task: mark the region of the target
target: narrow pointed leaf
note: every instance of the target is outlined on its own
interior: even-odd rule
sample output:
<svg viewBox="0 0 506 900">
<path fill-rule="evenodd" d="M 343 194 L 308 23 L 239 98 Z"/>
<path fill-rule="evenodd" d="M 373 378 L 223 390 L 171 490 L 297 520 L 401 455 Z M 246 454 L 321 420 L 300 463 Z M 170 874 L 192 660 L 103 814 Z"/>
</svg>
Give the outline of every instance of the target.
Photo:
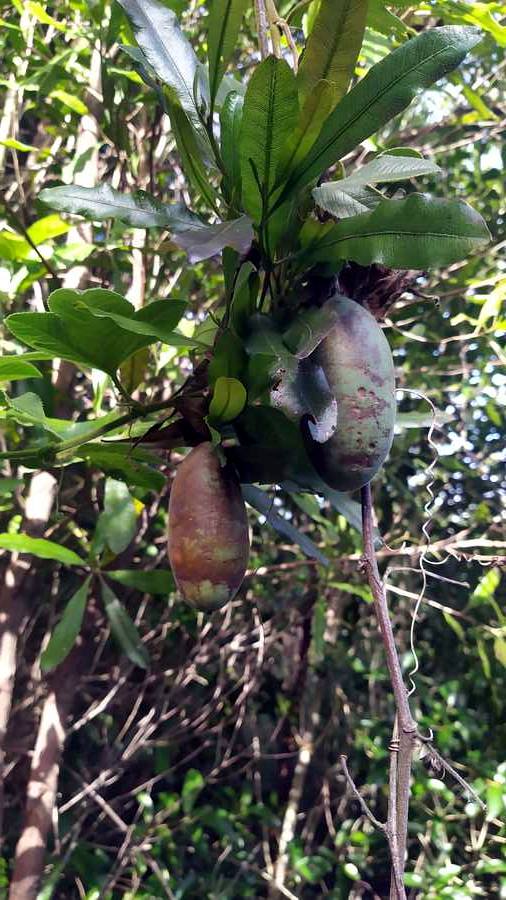
<svg viewBox="0 0 506 900">
<path fill-rule="evenodd" d="M 41 656 L 41 669 L 46 672 L 50 671 L 60 664 L 68 655 L 75 643 L 80 631 L 86 607 L 91 576 L 89 576 L 67 603 L 61 619 L 55 627 L 48 644 Z"/>
<path fill-rule="evenodd" d="M 146 648 L 140 638 L 137 628 L 125 609 L 109 587 L 103 582 L 102 587 L 102 597 L 106 614 L 110 623 L 111 632 L 130 661 L 141 668 L 146 669 L 149 665 L 149 655 Z"/>
<path fill-rule="evenodd" d="M 159 569 L 144 571 L 141 569 L 127 570 L 108 570 L 103 574 L 129 588 L 133 588 L 142 592 L 157 595 L 167 595 L 175 589 L 174 580 L 170 570 Z"/>
<path fill-rule="evenodd" d="M 204 198 L 211 208 L 217 209 L 217 194 L 209 178 L 210 161 L 211 157 L 207 143 L 203 142 L 184 109 L 176 103 L 170 103 L 168 108 L 171 124 L 175 137 L 178 150 L 181 157 L 183 170 L 192 188 Z"/>
<path fill-rule="evenodd" d="M 318 139 L 305 159 L 297 166 L 278 201 L 279 203 L 297 186 L 306 184 L 353 149 L 407 107 L 417 94 L 444 76 L 461 63 L 467 54 L 481 39 L 480 31 L 472 27 L 445 26 L 425 31 L 395 50 L 371 69 L 368 73 L 338 104 L 325 123 Z"/>
<path fill-rule="evenodd" d="M 297 125 L 289 134 L 282 151 L 278 168 L 278 184 L 283 182 L 285 174 L 297 168 L 309 153 L 317 138 L 325 121 L 330 114 L 335 105 L 333 86 L 325 81 L 320 81 L 315 86 L 312 91 L 307 97 L 300 111 Z"/>
<path fill-rule="evenodd" d="M 213 107 L 220 83 L 235 49 L 241 23 L 249 4 L 249 0 L 213 0 L 208 19 L 208 52 L 211 107 Z"/>
<path fill-rule="evenodd" d="M 270 204 L 270 195 L 275 183 L 276 171 L 283 148 L 290 133 L 297 121 L 298 111 L 295 77 L 287 62 L 270 56 L 257 67 L 249 83 L 245 97 L 240 139 L 240 146 L 243 206 L 256 223 L 260 223 L 265 216 Z"/>
<path fill-rule="evenodd" d="M 220 116 L 221 154 L 226 175 L 225 184 L 230 200 L 230 205 L 233 207 L 239 204 L 241 195 L 241 175 L 239 149 L 239 139 L 243 114 L 244 97 L 233 90 L 228 95 L 221 110 Z"/>
<path fill-rule="evenodd" d="M 396 182 L 424 175 L 440 175 L 443 171 L 433 161 L 419 157 L 382 154 L 363 166 L 355 170 L 350 175 L 340 180 L 339 185 L 342 189 L 346 190 L 350 187 L 370 185 L 380 183 Z"/>
<path fill-rule="evenodd" d="M 317 560 L 324 565 L 328 565 L 328 560 L 311 539 L 297 529 L 290 522 L 275 511 L 273 504 L 272 497 L 254 485 L 249 484 L 240 486 L 245 500 L 266 518 L 267 522 L 281 534 L 294 543 L 298 544 L 306 555 Z"/>
<path fill-rule="evenodd" d="M 166 6 L 156 0 L 118 0 L 132 23 L 138 43 L 143 53 L 159 78 L 171 88 L 183 108 L 192 120 L 198 122 L 198 114 L 195 103 L 194 86 L 198 68 L 198 60 L 190 42 L 182 32 L 174 12 Z"/>
<path fill-rule="evenodd" d="M 75 552 L 52 541 L 41 538 L 34 538 L 28 535 L 22 533 L 14 534 L 2 533 L 0 536 L 0 548 L 8 550 L 12 552 L 30 554 L 39 558 L 53 560 L 71 566 L 77 565 L 82 566 L 86 563 Z"/>
<path fill-rule="evenodd" d="M 298 89 L 301 102 L 305 102 L 320 80 L 324 80 L 330 84 L 332 89 L 334 104 L 346 93 L 351 79 L 362 43 L 365 26 L 367 9 L 367 0 L 322 0 L 316 20 L 309 36 L 298 74 Z"/>
<path fill-rule="evenodd" d="M 101 221 L 114 218 L 134 227 L 142 228 L 159 227 L 175 232 L 183 228 L 188 228 L 201 221 L 181 203 L 167 204 L 162 203 L 146 192 L 123 193 L 115 189 L 106 181 L 94 187 L 83 187 L 79 185 L 66 185 L 42 190 L 39 195 L 39 199 L 52 208 L 69 213 L 81 215 L 94 221 Z"/>
<path fill-rule="evenodd" d="M 394 268 L 408 268 L 421 269 L 441 267 L 464 258 L 486 244 L 490 238 L 487 227 L 481 216 L 464 202 L 433 199 L 422 194 L 412 194 L 402 201 L 387 200 L 378 205 L 373 212 L 352 217 L 336 224 L 312 227 L 311 245 L 306 249 L 311 261 L 331 262 L 336 260 L 349 259 L 363 265 L 378 263 Z"/>
</svg>

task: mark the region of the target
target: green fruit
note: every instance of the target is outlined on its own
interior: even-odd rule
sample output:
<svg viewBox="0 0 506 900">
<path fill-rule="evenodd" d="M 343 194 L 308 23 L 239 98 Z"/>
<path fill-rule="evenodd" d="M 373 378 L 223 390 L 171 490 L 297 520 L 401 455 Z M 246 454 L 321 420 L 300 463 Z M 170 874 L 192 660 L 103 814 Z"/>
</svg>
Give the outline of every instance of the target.
<svg viewBox="0 0 506 900">
<path fill-rule="evenodd" d="M 316 442 L 312 433 L 310 420 L 307 416 L 302 424 L 307 452 L 320 477 L 331 487 L 340 491 L 353 491 L 369 482 L 382 465 L 391 447 L 395 421 L 395 382 L 393 361 L 389 345 L 379 324 L 365 308 L 354 301 L 340 296 L 332 301 L 336 324 L 311 355 L 311 360 L 323 369 L 331 391 L 337 402 L 337 427 L 332 436 L 323 443 Z"/>
<path fill-rule="evenodd" d="M 209 441 L 193 449 L 179 466 L 172 486 L 169 505 L 168 538 L 168 555 L 175 581 L 185 600 L 193 607 L 205 611 L 221 607 L 234 597 L 244 578 L 249 556 L 249 536 L 246 510 L 237 476 L 229 466 L 221 466 L 218 453 Z"/>
</svg>

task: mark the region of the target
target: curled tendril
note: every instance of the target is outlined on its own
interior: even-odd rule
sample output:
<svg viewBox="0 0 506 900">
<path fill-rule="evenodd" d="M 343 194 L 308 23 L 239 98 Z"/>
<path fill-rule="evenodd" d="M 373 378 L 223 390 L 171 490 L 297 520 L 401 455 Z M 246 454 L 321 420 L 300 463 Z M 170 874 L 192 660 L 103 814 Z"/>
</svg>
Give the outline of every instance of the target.
<svg viewBox="0 0 506 900">
<path fill-rule="evenodd" d="M 427 578 L 431 573 L 425 568 L 428 561 L 428 555 L 430 551 L 430 538 L 429 527 L 432 520 L 435 497 L 433 489 L 435 480 L 432 476 L 439 457 L 438 447 L 433 438 L 436 422 L 437 410 L 431 399 L 421 392 L 402 388 L 400 391 L 416 396 L 429 404 L 432 412 L 432 417 L 427 440 L 433 454 L 433 458 L 425 473 L 428 480 L 426 487 L 428 499 L 424 506 L 425 519 L 422 526 L 422 532 L 425 542 L 422 552 L 419 558 L 419 568 L 422 578 L 422 584 L 421 589 L 416 600 L 411 620 L 410 633 L 410 648 L 414 661 L 413 667 L 408 674 L 410 686 L 408 698 L 416 691 L 416 684 L 414 678 L 419 670 L 419 661 L 415 646 L 415 630 L 419 611 L 425 596 L 427 585 Z M 432 560 L 430 565 L 443 565 L 449 557 L 447 555 L 444 560 Z"/>
</svg>

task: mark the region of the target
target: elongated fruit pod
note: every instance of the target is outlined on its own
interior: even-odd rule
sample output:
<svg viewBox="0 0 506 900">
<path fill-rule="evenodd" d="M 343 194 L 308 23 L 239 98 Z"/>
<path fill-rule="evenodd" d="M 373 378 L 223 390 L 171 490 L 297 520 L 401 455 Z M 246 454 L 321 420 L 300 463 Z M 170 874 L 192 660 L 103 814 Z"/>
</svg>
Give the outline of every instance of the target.
<svg viewBox="0 0 506 900">
<path fill-rule="evenodd" d="M 171 490 L 169 506 L 168 535 L 168 555 L 175 581 L 185 600 L 193 607 L 205 611 L 219 608 L 233 598 L 243 581 L 249 557 L 249 539 L 246 509 L 237 477 L 229 465 L 222 467 L 217 452 L 210 442 L 205 442 L 193 449 L 179 466 Z"/>
<path fill-rule="evenodd" d="M 340 491 L 352 491 L 368 483 L 382 466 L 392 444 L 395 420 L 395 381 L 393 359 L 387 339 L 374 317 L 361 304 L 341 296 L 333 301 L 336 324 L 311 355 L 311 359 L 324 370 L 331 392 L 337 401 L 337 427 L 330 439 L 321 444 L 312 437 L 310 420 L 303 421 L 302 426 L 307 452 L 320 477 L 331 487 Z"/>
</svg>

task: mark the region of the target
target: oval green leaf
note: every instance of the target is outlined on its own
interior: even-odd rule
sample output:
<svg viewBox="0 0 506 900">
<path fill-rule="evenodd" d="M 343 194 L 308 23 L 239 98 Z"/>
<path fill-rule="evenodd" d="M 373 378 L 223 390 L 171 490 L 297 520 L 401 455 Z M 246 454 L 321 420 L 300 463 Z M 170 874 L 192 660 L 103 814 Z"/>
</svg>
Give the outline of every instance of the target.
<svg viewBox="0 0 506 900">
<path fill-rule="evenodd" d="M 46 672 L 50 671 L 60 664 L 68 655 L 74 645 L 80 631 L 86 607 L 91 576 L 89 576 L 68 602 L 61 618 L 54 630 L 47 646 L 41 656 L 41 669 Z"/>
</svg>

